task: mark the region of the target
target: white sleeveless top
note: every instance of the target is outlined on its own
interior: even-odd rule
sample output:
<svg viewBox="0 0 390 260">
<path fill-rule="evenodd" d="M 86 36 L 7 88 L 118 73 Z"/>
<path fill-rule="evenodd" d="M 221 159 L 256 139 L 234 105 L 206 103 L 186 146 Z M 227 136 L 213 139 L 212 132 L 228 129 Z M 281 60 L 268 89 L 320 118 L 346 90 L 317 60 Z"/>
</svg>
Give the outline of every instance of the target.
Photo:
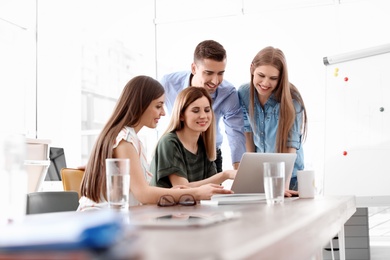
<svg viewBox="0 0 390 260">
<path fill-rule="evenodd" d="M 149 165 L 147 161 L 147 157 L 145 153 L 145 149 L 141 141 L 138 137 L 134 129 L 130 127 L 126 126 L 119 133 L 117 137 L 113 148 L 116 148 L 122 140 L 133 144 L 139 156 L 145 179 L 149 184 L 152 178 L 152 174 L 149 170 Z M 108 208 L 108 204 L 102 195 L 99 203 L 98 203 L 84 196 L 80 198 L 79 203 L 78 211 L 84 211 L 94 209 Z M 133 206 L 142 204 L 134 197 L 134 195 L 130 190 L 129 199 L 129 206 Z"/>
</svg>

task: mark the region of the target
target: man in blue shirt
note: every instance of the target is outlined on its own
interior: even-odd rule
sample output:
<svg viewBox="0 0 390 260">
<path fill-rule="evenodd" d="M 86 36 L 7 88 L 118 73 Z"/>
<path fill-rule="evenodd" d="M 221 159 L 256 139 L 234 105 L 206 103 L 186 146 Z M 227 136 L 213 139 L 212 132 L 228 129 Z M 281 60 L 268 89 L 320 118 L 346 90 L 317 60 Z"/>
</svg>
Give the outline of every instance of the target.
<svg viewBox="0 0 390 260">
<path fill-rule="evenodd" d="M 223 137 L 219 124 L 221 117 L 225 125 L 225 130 L 229 143 L 233 168 L 237 169 L 243 153 L 245 152 L 245 137 L 243 131 L 244 122 L 242 109 L 240 105 L 236 88 L 230 83 L 223 79 L 227 60 L 226 57 L 226 51 L 220 43 L 212 40 L 206 40 L 199 43 L 194 52 L 194 60 L 191 66 L 191 71 L 187 71 L 177 72 L 165 75 L 160 81 L 165 90 L 165 101 L 169 114 L 171 113 L 175 99 L 178 93 L 185 88 L 191 86 L 201 86 L 208 90 L 213 100 L 213 109 L 216 117 L 217 131 L 216 145 L 217 149 L 217 158 L 215 162 L 217 167 L 217 172 L 222 172 L 222 157 L 221 148 Z"/>
</svg>

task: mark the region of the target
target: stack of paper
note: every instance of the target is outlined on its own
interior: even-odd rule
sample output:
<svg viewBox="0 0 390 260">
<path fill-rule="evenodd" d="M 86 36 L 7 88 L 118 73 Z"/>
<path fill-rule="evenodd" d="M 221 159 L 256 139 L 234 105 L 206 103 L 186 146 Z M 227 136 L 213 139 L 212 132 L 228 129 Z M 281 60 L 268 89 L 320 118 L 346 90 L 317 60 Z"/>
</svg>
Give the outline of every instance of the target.
<svg viewBox="0 0 390 260">
<path fill-rule="evenodd" d="M 231 204 L 237 204 L 258 203 L 266 203 L 265 193 L 242 193 L 240 194 L 217 194 L 212 196 L 210 201 L 213 202 L 217 203 L 218 205 Z"/>
</svg>

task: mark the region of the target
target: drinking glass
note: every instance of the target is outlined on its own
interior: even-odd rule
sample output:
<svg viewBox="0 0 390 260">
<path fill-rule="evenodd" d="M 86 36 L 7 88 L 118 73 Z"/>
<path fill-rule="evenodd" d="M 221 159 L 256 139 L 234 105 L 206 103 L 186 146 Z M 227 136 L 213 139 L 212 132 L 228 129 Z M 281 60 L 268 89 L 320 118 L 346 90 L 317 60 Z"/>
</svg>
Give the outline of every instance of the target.
<svg viewBox="0 0 390 260">
<path fill-rule="evenodd" d="M 285 178 L 285 162 L 263 162 L 264 172 L 264 183 L 265 195 L 267 204 L 278 204 L 284 202 L 284 194 L 285 186 L 284 182 Z"/>
<path fill-rule="evenodd" d="M 130 159 L 118 158 L 110 158 L 106 160 L 107 197 L 110 208 L 121 210 L 127 210 L 129 206 L 130 180 Z"/>
<path fill-rule="evenodd" d="M 26 146 L 26 140 L 23 135 L 5 132 L 0 132 L 0 226 L 5 223 L 18 220 L 24 217 L 26 212 L 26 202 L 28 182 L 28 177 L 25 170 Z"/>
</svg>

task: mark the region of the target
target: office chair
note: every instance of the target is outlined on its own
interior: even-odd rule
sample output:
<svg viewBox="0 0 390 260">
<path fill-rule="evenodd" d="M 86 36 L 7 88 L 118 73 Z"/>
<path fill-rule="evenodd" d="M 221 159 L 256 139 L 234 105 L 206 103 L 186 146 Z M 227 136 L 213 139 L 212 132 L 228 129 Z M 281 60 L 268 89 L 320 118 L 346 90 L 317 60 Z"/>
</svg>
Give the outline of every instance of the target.
<svg viewBox="0 0 390 260">
<path fill-rule="evenodd" d="M 36 214 L 53 212 L 70 211 L 76 211 L 79 205 L 78 199 L 78 193 L 75 191 L 47 191 L 43 192 L 33 192 L 27 194 L 26 209 L 26 215 L 32 214 Z"/>
<path fill-rule="evenodd" d="M 82 179 L 84 174 L 84 170 L 80 169 L 68 168 L 62 168 L 61 171 L 62 184 L 63 184 L 64 191 L 75 191 L 79 194 L 78 195 L 80 199 L 80 188 Z"/>
</svg>

